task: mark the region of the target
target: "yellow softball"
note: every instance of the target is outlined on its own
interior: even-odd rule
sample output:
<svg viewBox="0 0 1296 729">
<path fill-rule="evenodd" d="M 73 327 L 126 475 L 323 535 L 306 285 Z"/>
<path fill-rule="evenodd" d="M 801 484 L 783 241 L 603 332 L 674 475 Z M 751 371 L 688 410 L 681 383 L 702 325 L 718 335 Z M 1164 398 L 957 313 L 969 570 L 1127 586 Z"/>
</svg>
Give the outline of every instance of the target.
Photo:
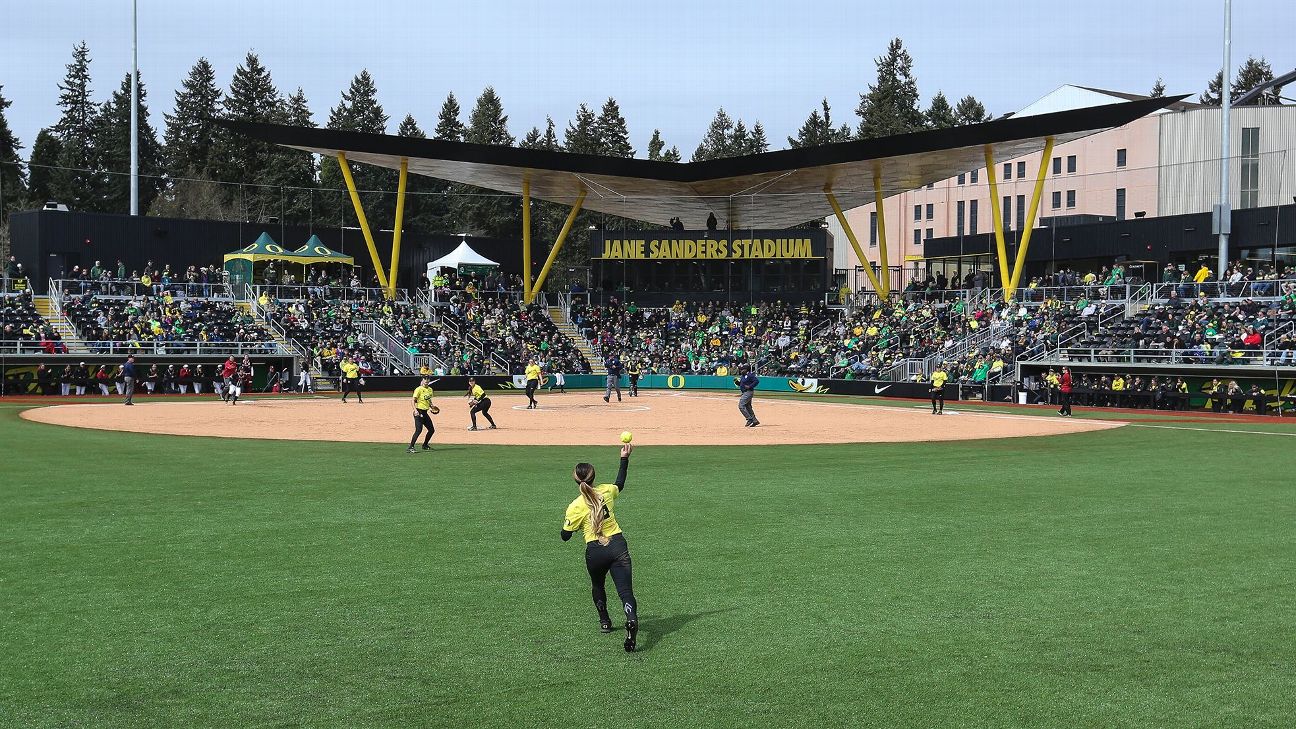
<svg viewBox="0 0 1296 729">
<path fill-rule="evenodd" d="M 631 442 L 633 438 L 633 434 L 629 431 L 623 431 L 620 436 L 620 441 L 627 444 Z"/>
</svg>

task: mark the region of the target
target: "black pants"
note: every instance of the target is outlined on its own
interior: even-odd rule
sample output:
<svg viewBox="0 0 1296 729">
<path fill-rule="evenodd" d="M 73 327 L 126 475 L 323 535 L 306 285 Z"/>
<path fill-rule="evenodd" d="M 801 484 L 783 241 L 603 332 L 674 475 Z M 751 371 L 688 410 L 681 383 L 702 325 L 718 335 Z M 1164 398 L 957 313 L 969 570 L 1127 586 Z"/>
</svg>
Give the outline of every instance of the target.
<svg viewBox="0 0 1296 729">
<path fill-rule="evenodd" d="M 345 401 L 349 394 L 354 393 L 359 402 L 363 402 L 362 391 L 362 387 L 359 382 L 359 378 L 351 378 L 341 377 L 342 400 Z"/>
<path fill-rule="evenodd" d="M 1070 415 L 1071 413 L 1071 393 L 1067 392 L 1061 392 L 1060 395 L 1061 406 L 1059 412 L 1063 414 Z"/>
<path fill-rule="evenodd" d="M 470 409 L 470 415 L 473 427 L 477 426 L 476 415 L 480 412 L 492 426 L 496 426 L 495 422 L 489 413 L 491 402 L 489 398 L 482 398 L 479 402 L 473 405 Z"/>
<path fill-rule="evenodd" d="M 539 380 L 529 379 L 526 382 L 526 386 L 525 391 L 530 404 L 534 405 L 538 404 L 535 398 L 535 394 L 539 385 Z"/>
<path fill-rule="evenodd" d="M 588 542 L 586 546 L 586 559 L 587 567 L 592 583 L 592 597 L 601 621 L 611 621 L 607 611 L 607 601 L 605 587 L 606 576 L 610 572 L 616 589 L 622 603 L 627 623 L 637 623 L 637 602 L 634 596 L 632 586 L 632 565 L 627 543 L 622 533 L 610 536 L 608 546 L 599 545 L 598 541 Z"/>
<path fill-rule="evenodd" d="M 933 412 L 943 412 L 944 394 L 943 387 L 939 388 L 932 387 L 931 390 L 931 399 Z"/>
<path fill-rule="evenodd" d="M 630 397 L 637 397 L 637 382 L 640 376 L 639 374 L 632 374 L 629 376 L 630 380 Z"/>
<path fill-rule="evenodd" d="M 423 445 L 427 446 L 435 431 L 434 426 L 428 411 L 419 410 L 414 416 L 415 430 L 410 442 L 410 447 L 413 448 L 420 434 L 426 429 L 426 434 Z"/>
</svg>

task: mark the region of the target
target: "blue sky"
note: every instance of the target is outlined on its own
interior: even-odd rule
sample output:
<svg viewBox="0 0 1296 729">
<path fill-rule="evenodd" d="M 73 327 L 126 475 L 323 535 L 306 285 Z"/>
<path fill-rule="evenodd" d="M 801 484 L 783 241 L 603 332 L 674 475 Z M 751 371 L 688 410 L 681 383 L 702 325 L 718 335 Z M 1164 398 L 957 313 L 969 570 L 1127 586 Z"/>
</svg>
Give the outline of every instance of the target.
<svg viewBox="0 0 1296 729">
<path fill-rule="evenodd" d="M 429 129 L 447 92 L 454 90 L 466 112 L 483 87 L 493 85 L 501 96 L 515 137 L 551 115 L 562 128 L 582 101 L 598 107 L 609 95 L 619 100 L 641 157 L 654 126 L 688 158 L 718 105 L 749 123 L 761 120 L 777 149 L 825 96 L 839 121 L 856 122 L 852 111 L 875 73 L 874 60 L 894 35 L 903 38 L 912 55 L 924 103 L 939 89 L 952 99 L 972 92 L 995 114 L 1018 109 L 1065 82 L 1144 93 L 1162 76 L 1170 93 L 1199 93 L 1221 62 L 1223 0 L 1040 2 L 776 2 L 765 0 L 582 2 L 576 0 L 467 2 L 384 0 L 353 2 L 140 0 L 140 62 L 155 126 L 171 105 L 173 92 L 199 55 L 211 60 L 223 86 L 249 48 L 259 53 L 282 92 L 303 87 L 320 124 L 354 74 L 367 67 L 374 76 L 392 129 L 407 112 Z M 103 100 L 130 69 L 130 0 L 44 0 L 40 2 L 5 2 L 0 10 L 0 83 L 13 105 L 7 113 L 27 155 L 37 130 L 56 121 L 57 87 L 76 41 L 86 40 L 92 52 L 95 95 Z M 1240 0 L 1234 3 L 1233 48 L 1235 64 L 1250 54 L 1267 57 L 1277 74 L 1296 67 L 1296 45 L 1289 40 L 1296 13 L 1293 0 Z"/>
</svg>

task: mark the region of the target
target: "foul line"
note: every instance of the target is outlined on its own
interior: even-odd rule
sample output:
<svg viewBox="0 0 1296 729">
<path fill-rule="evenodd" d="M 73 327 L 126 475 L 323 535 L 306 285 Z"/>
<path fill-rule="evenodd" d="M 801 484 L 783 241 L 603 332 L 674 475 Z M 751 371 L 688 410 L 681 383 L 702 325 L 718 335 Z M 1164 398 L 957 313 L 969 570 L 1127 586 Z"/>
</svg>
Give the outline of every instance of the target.
<svg viewBox="0 0 1296 729">
<path fill-rule="evenodd" d="M 1242 430 L 1215 428 L 1206 428 L 1182 426 L 1160 425 L 1155 425 L 1135 423 L 1127 423 L 1132 427 L 1195 431 L 1219 433 L 1269 435 L 1291 437 L 1296 437 L 1296 433 L 1264 431 Z"/>
</svg>

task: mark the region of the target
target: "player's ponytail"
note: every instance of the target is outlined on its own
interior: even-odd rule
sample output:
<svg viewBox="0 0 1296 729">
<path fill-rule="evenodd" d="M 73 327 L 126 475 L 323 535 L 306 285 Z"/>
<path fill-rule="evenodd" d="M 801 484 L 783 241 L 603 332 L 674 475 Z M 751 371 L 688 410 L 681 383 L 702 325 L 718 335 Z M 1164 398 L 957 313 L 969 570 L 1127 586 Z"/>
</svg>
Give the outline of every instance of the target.
<svg viewBox="0 0 1296 729">
<path fill-rule="evenodd" d="M 609 540 L 601 533 L 604 519 L 604 505 L 601 496 L 593 489 L 592 484 L 595 477 L 595 469 L 591 464 L 581 463 L 576 466 L 574 473 L 574 478 L 578 483 L 580 491 L 590 511 L 591 527 L 601 545 L 606 545 Z"/>
</svg>

